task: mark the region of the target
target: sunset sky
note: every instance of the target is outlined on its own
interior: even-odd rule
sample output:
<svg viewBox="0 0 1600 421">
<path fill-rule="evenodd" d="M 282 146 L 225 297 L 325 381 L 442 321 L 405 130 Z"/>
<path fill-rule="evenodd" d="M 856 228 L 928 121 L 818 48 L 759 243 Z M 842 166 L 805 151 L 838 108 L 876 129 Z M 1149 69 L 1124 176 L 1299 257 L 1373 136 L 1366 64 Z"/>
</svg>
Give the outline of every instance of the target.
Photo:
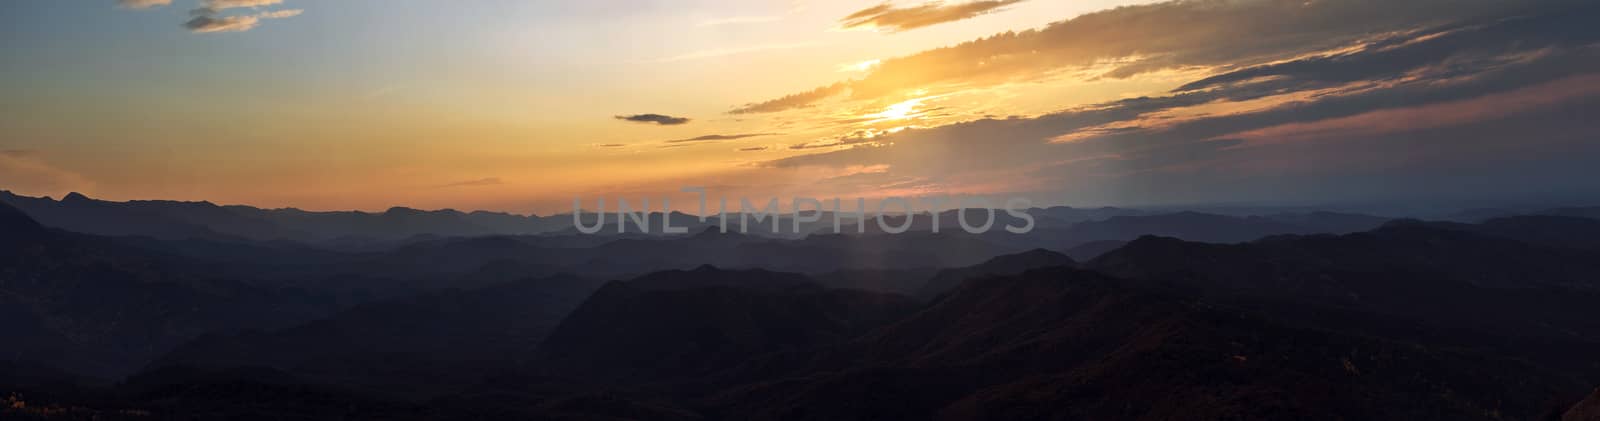
<svg viewBox="0 0 1600 421">
<path fill-rule="evenodd" d="M 946 3 L 833 1 L 193 0 L 8 0 L 0 4 L 0 190 L 57 197 L 74 190 L 105 199 L 172 199 L 324 210 L 400 206 L 550 213 L 569 210 L 574 196 L 675 197 L 680 186 L 706 186 L 713 195 L 844 198 L 972 194 L 1029 197 L 1039 204 L 1102 205 L 1221 202 L 1286 203 L 1600 193 L 1600 107 L 1600 4 L 1577 0 L 1229 0 L 1162 2 L 1079 0 L 996 0 Z"/>
</svg>

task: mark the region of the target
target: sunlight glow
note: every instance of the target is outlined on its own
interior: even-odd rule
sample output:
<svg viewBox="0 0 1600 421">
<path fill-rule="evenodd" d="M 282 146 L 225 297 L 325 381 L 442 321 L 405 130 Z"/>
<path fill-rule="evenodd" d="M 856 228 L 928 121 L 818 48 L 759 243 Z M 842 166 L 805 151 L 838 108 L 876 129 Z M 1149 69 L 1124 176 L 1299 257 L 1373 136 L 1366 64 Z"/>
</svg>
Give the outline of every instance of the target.
<svg viewBox="0 0 1600 421">
<path fill-rule="evenodd" d="M 917 113 L 917 109 L 927 98 L 917 98 L 905 101 L 888 106 L 882 112 L 866 116 L 877 119 L 873 121 L 898 120 L 903 120 L 913 116 Z"/>
</svg>

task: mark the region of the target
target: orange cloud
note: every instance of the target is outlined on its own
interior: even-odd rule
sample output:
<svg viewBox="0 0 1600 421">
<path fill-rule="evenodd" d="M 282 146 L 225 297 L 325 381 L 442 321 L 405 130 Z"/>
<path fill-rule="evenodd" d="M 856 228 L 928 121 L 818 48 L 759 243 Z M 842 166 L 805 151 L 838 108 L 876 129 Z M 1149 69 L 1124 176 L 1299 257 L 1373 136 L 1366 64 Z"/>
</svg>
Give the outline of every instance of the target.
<svg viewBox="0 0 1600 421">
<path fill-rule="evenodd" d="M 938 1 L 930 2 L 911 7 L 898 8 L 886 3 L 864 9 L 851 14 L 841 20 L 841 26 L 846 29 L 863 28 L 873 29 L 884 28 L 894 31 L 902 31 L 967 19 L 998 11 L 1004 7 L 1021 2 L 1025 0 L 981 0 L 955 4 L 948 4 Z"/>
</svg>

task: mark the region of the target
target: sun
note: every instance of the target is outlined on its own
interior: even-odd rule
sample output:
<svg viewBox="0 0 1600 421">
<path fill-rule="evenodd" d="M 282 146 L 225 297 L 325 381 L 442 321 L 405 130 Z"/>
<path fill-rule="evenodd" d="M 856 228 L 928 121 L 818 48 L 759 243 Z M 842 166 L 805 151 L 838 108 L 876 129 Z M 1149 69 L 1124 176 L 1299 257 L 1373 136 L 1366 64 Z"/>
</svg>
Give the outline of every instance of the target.
<svg viewBox="0 0 1600 421">
<path fill-rule="evenodd" d="M 874 117 L 877 121 L 894 120 L 904 120 L 916 114 L 918 108 L 926 98 L 916 98 L 888 106 L 881 112 L 868 115 L 868 117 Z"/>
</svg>

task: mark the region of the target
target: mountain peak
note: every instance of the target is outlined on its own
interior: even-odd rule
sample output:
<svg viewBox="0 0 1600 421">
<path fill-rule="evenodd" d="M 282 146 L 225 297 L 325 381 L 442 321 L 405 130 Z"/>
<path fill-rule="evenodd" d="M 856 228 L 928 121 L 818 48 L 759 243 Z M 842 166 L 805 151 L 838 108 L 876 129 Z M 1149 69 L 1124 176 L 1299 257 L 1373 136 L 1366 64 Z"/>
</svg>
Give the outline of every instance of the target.
<svg viewBox="0 0 1600 421">
<path fill-rule="evenodd" d="M 424 212 L 416 209 L 405 207 L 391 207 L 383 213 L 386 215 L 412 215 L 424 213 Z"/>
<path fill-rule="evenodd" d="M 68 202 L 88 202 L 93 200 L 78 192 L 71 192 L 62 198 L 61 202 L 67 203 Z"/>
</svg>

